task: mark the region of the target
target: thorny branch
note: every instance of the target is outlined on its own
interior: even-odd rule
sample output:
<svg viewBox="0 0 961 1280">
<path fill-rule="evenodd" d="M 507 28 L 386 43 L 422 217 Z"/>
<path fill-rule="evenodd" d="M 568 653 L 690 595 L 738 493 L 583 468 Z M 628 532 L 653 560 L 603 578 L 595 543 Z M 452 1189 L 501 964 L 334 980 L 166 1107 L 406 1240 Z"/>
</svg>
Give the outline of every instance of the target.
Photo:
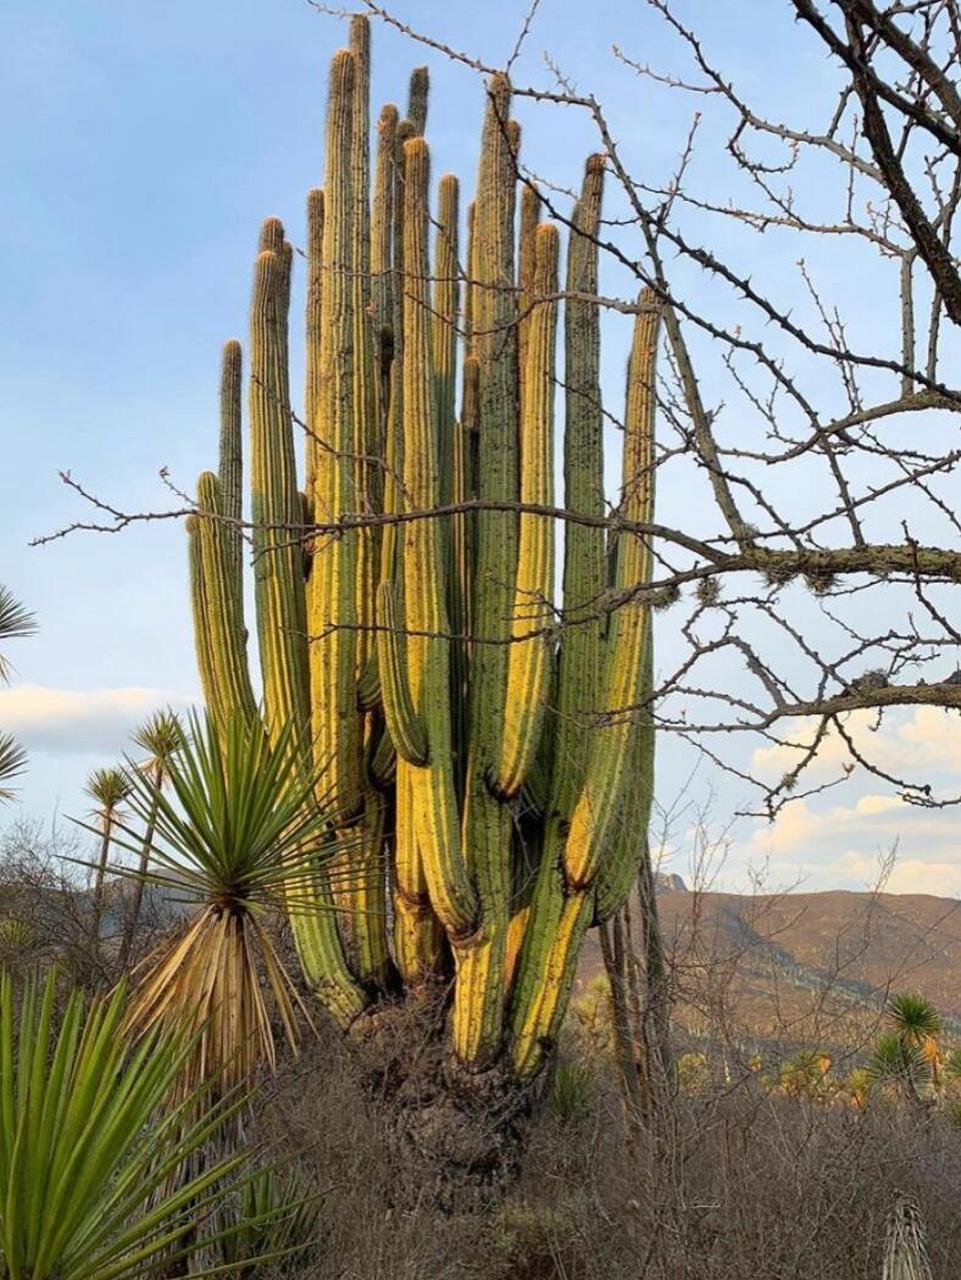
<svg viewBox="0 0 961 1280">
<path fill-rule="evenodd" d="M 786 801 L 833 784 L 801 785 L 830 735 L 845 744 L 839 777 L 861 767 L 919 805 L 958 803 L 928 778 L 901 777 L 878 760 L 874 750 L 883 718 L 906 706 L 961 710 L 961 633 L 951 609 L 961 580 L 961 527 L 956 512 L 960 388 L 943 381 L 939 370 L 958 368 L 961 285 L 954 222 L 961 189 L 961 56 L 955 0 L 880 6 L 869 0 L 780 0 L 757 8 L 780 32 L 791 63 L 820 57 L 834 81 L 813 119 L 775 118 L 743 94 L 669 0 L 647 0 L 638 22 L 611 49 L 611 73 L 627 77 L 633 108 L 677 125 L 675 167 L 659 176 L 597 92 L 578 87 L 555 59 L 545 56 L 547 74 L 530 68 L 540 6 L 527 0 L 499 67 L 417 29 L 384 4 L 362 0 L 357 8 L 476 77 L 506 69 L 525 110 L 580 112 L 594 130 L 609 173 L 606 215 L 597 239 L 610 287 L 591 299 L 614 317 L 633 314 L 638 289 L 652 285 L 664 305 L 665 337 L 659 380 L 658 522 L 638 527 L 622 520 L 616 499 L 603 523 L 610 535 L 652 538 L 658 568 L 653 583 L 605 596 L 526 634 L 547 638 L 642 598 L 658 607 L 658 686 L 652 699 L 660 729 L 683 736 L 760 793 L 760 809 L 772 817 Z M 429 511 L 327 513 L 323 524 L 288 529 L 290 539 L 308 544 L 353 529 L 475 512 L 485 504 L 466 502 Z M 105 501 L 65 473 L 63 479 L 97 514 L 35 540 L 41 544 L 82 529 L 115 532 L 135 524 L 197 514 L 189 503 L 166 511 L 131 512 Z M 542 174 L 523 163 L 517 179 L 538 189 L 548 215 L 569 230 L 571 174 Z M 779 780 L 753 772 L 741 754 L 714 744 L 748 737 L 786 750 L 792 763 Z M 680 62 L 664 71 L 635 56 L 658 21 L 675 40 Z M 496 508 L 592 524 L 566 507 L 503 503 Z M 696 117 L 664 109 L 696 99 Z M 603 406 L 606 421 L 617 427 L 612 396 Z M 316 0 L 307 0 L 320 13 L 342 12 Z"/>
</svg>

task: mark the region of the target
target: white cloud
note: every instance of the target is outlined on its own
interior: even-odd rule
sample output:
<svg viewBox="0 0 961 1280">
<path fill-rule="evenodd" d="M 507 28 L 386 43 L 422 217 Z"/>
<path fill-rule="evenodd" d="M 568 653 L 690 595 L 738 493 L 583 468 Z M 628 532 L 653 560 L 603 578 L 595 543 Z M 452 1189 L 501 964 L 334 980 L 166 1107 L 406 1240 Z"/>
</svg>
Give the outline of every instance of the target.
<svg viewBox="0 0 961 1280">
<path fill-rule="evenodd" d="M 878 729 L 875 711 L 854 711 L 844 721 L 845 730 L 860 753 L 886 772 L 918 782 L 961 775 L 961 719 L 955 712 L 924 705 L 909 712 L 895 710 L 887 713 Z M 752 755 L 752 767 L 762 776 L 774 779 L 801 764 L 804 748 L 813 741 L 817 720 L 809 717 L 799 722 L 781 743 L 757 748 Z M 806 768 L 804 777 L 814 779 L 839 774 L 842 766 L 854 763 L 845 741 L 832 728 L 820 743 L 816 757 Z"/>
<path fill-rule="evenodd" d="M 0 689 L 0 729 L 13 733 L 24 746 L 35 751 L 58 755 L 84 754 L 104 751 L 119 752 L 127 748 L 131 731 L 154 710 L 166 706 L 182 708 L 191 701 L 182 694 L 145 687 L 132 687 L 80 691 L 60 689 L 36 685 L 20 685 L 9 689 Z"/>
<path fill-rule="evenodd" d="M 903 810 L 907 807 L 906 803 L 900 796 L 892 795 L 879 795 L 869 794 L 860 797 L 856 803 L 855 808 L 858 814 L 866 816 L 872 816 L 884 813 L 889 813 L 893 810 Z"/>
<path fill-rule="evenodd" d="M 899 893 L 929 894 L 937 896 L 961 896 L 961 863 L 955 863 L 914 859 L 896 860 L 885 886 L 890 892 Z"/>
<path fill-rule="evenodd" d="M 933 810 L 911 805 L 893 795 L 865 794 L 847 804 L 834 804 L 819 808 L 808 800 L 796 800 L 782 809 L 773 823 L 758 826 L 740 852 L 750 861 L 763 860 L 776 878 L 801 876 L 805 887 L 867 889 L 877 884 L 882 866 L 894 852 L 894 861 L 885 882 L 885 889 L 899 893 L 928 893 L 944 896 L 961 895 L 961 849 L 957 837 L 957 814 L 952 810 Z"/>
</svg>

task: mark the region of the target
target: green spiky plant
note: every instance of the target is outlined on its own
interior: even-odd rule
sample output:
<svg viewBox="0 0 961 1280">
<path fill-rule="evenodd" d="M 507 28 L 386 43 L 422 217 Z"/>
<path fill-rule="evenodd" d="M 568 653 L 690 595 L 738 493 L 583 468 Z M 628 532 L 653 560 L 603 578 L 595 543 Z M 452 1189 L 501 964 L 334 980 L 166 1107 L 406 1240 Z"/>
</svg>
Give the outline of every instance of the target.
<svg viewBox="0 0 961 1280">
<path fill-rule="evenodd" d="M 0 585 L 0 642 L 32 634 L 35 629 L 34 616 L 13 595 L 6 586 Z M 5 732 L 0 732 L 0 801 L 10 801 L 16 792 L 6 784 L 23 772 L 26 766 L 26 753 L 13 736 Z M 0 651 L 0 683 L 6 683 L 9 678 L 9 663 L 4 654 Z"/>
<path fill-rule="evenodd" d="M 319 1235 L 321 1226 L 321 1204 L 318 1195 L 307 1194 L 295 1175 L 281 1176 L 273 1167 L 263 1167 L 245 1180 L 219 1214 L 225 1230 L 215 1254 L 216 1264 L 226 1269 L 235 1280 L 244 1280 L 257 1274 L 260 1266 L 258 1260 L 266 1256 L 280 1256 L 283 1260 L 282 1273 L 289 1267 L 298 1275 Z"/>
<path fill-rule="evenodd" d="M 317 867 L 344 855 L 344 841 L 331 839 L 328 809 L 318 802 L 318 778 L 302 770 L 302 752 L 290 723 L 271 741 L 260 726 L 235 715 L 224 726 L 192 713 L 167 766 L 167 789 L 161 788 L 150 774 L 131 770 L 128 806 L 141 828 L 152 822 L 155 836 L 150 868 L 117 867 L 119 874 L 157 886 L 171 899 L 191 908 L 183 924 L 166 937 L 141 970 L 128 1014 L 128 1026 L 142 1034 L 159 1025 L 169 1030 L 185 1029 L 196 1037 L 194 1051 L 187 1060 L 182 1087 L 190 1092 L 205 1079 L 224 1092 L 249 1084 L 260 1061 L 275 1064 L 274 1020 L 296 1053 L 303 1024 L 312 1021 L 270 933 L 270 919 L 286 905 L 292 920 L 316 913 L 313 889 Z M 125 822 L 115 831 L 116 846 L 135 852 L 142 848 L 142 831 Z"/>
<path fill-rule="evenodd" d="M 927 1074 L 925 1061 L 920 1049 L 915 1045 L 904 1041 L 894 1032 L 887 1032 L 878 1037 L 874 1044 L 868 1062 L 868 1072 L 873 1080 L 894 1085 L 916 1100 L 919 1096 Z"/>
<path fill-rule="evenodd" d="M 598 247 L 604 160 L 592 156 L 569 227 L 563 370 L 556 360 L 560 238 L 556 225 L 538 223 L 539 201 L 525 194 L 516 249 L 519 127 L 510 118 L 511 86 L 502 74 L 489 80 L 468 246 L 460 251 L 457 180 L 441 177 L 436 220 L 431 217 L 426 76 L 414 75 L 408 121 L 389 105 L 380 113 L 372 188 L 370 179 L 368 23 L 354 18 L 349 47 L 335 54 L 330 73 L 324 187 L 308 197 L 305 494 L 298 491 L 287 347 L 292 251 L 276 218 L 264 223 L 254 275 L 249 372 L 250 527 L 264 726 L 274 742 L 291 723 L 303 731 L 302 771 L 323 776 L 333 831 L 352 835 L 350 853 L 316 870 L 312 910 L 290 917 L 305 978 L 345 1029 L 399 986 L 415 995 L 439 978 L 452 986 L 450 1048 L 469 1076 L 494 1066 L 523 1081 L 536 1076 L 558 1036 L 585 932 L 618 910 L 645 856 L 653 768 L 651 621 L 644 587 L 651 577 L 656 355 L 660 307 L 649 292 L 639 299 L 628 375 L 618 533 L 608 535 L 599 368 Z M 236 378 L 225 372 L 219 471 L 201 475 L 189 534 L 196 654 L 213 723 L 261 720 L 248 670 L 239 530 L 240 404 Z M 554 602 L 555 390 L 565 387 L 563 447 L 565 530 L 562 599 Z M 239 348 L 225 348 L 225 368 L 239 370 Z"/>
<path fill-rule="evenodd" d="M 179 1109 L 162 1108 L 190 1046 L 154 1033 L 134 1047 L 122 1033 L 125 993 L 122 989 L 85 1007 L 80 994 L 70 994 L 58 1022 L 56 979 L 52 973 L 41 990 L 27 983 L 18 1002 L 9 976 L 0 976 L 0 1277 L 4 1280 L 126 1280 L 155 1273 L 160 1254 L 174 1267 L 203 1242 L 195 1230 L 229 1193 L 229 1178 L 243 1165 L 243 1154 L 210 1164 L 201 1175 L 181 1181 L 176 1191 L 166 1190 L 169 1177 L 205 1146 L 224 1118 L 224 1111 L 197 1098 Z"/>
<path fill-rule="evenodd" d="M 943 1021 L 935 1006 L 922 995 L 914 993 L 901 993 L 891 998 L 885 1011 L 890 1030 L 879 1037 L 872 1052 L 869 1068 L 875 1078 L 893 1083 L 915 1100 L 937 1094 L 941 1088 L 943 1071 L 939 1038 L 943 1030 Z"/>
</svg>

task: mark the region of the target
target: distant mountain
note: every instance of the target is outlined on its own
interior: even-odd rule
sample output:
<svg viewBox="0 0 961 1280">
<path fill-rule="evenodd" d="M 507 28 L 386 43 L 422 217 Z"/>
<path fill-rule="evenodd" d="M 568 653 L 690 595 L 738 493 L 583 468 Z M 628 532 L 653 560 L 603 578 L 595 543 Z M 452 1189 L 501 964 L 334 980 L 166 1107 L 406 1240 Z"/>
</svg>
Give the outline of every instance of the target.
<svg viewBox="0 0 961 1280">
<path fill-rule="evenodd" d="M 658 894 L 674 891 L 683 892 L 687 892 L 687 887 L 682 877 L 676 873 L 655 872 L 655 887 Z"/>
<path fill-rule="evenodd" d="M 940 1009 L 949 1035 L 961 1044 L 961 901 L 930 896 L 835 892 L 757 896 L 690 891 L 659 886 L 658 903 L 662 932 L 671 957 L 678 1000 L 676 1019 L 694 1035 L 854 1048 L 874 1035 L 887 997 L 901 991 L 920 991 Z M 601 969 L 599 950 L 593 939 L 586 951 L 580 979 L 588 979 Z"/>
</svg>

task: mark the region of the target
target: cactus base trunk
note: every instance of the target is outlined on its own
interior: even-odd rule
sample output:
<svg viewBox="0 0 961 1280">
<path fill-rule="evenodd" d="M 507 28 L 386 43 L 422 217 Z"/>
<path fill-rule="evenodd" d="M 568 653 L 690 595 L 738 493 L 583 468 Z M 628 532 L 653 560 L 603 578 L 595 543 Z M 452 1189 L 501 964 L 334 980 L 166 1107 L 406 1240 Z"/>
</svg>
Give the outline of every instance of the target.
<svg viewBox="0 0 961 1280">
<path fill-rule="evenodd" d="M 351 1046 L 363 1086 L 395 1151 L 398 1167 L 406 1171 L 397 1188 L 397 1197 L 430 1195 L 439 1210 L 446 1213 L 472 1212 L 496 1206 L 518 1177 L 527 1135 L 543 1090 L 541 1084 L 522 1084 L 503 1064 L 477 1072 L 469 1070 L 452 1057 L 445 1030 L 450 1007 L 439 984 L 413 1000 L 381 1006 L 362 1016 L 351 1029 Z"/>
</svg>

